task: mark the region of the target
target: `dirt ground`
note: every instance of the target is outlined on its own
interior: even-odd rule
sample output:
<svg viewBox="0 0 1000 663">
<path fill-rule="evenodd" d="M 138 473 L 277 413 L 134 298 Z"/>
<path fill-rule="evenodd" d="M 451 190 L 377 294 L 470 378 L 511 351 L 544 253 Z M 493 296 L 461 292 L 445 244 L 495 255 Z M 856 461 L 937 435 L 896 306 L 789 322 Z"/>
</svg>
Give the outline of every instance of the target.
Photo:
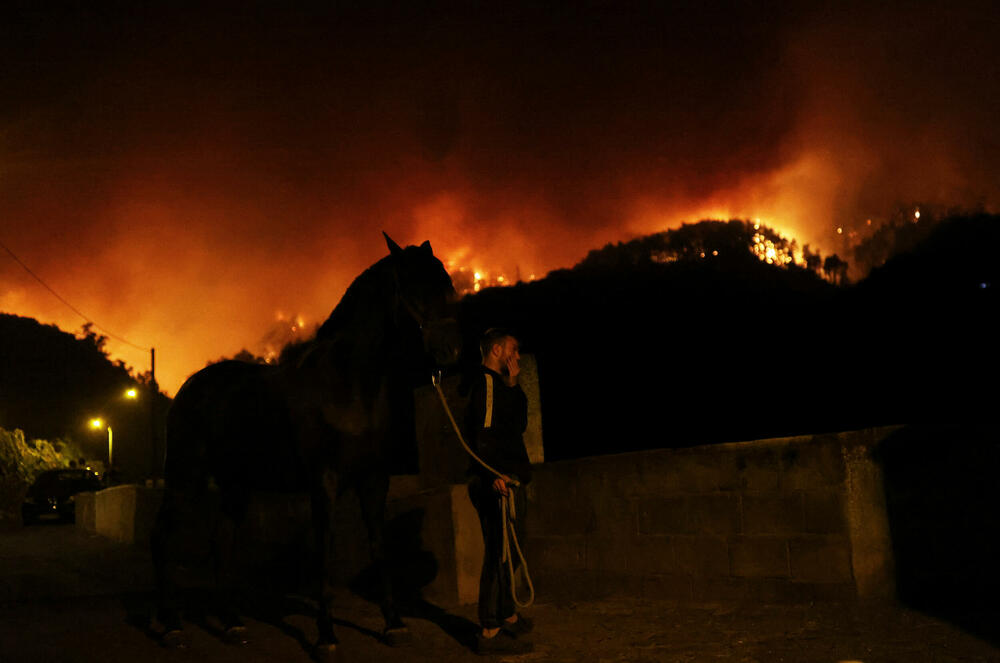
<svg viewBox="0 0 1000 663">
<path fill-rule="evenodd" d="M 994 627 L 998 614 L 966 614 L 949 621 L 897 605 L 821 604 L 788 606 L 710 603 L 698 604 L 636 600 L 624 598 L 566 603 L 545 602 L 544 585 L 539 589 L 539 603 L 524 612 L 536 620 L 535 651 L 521 656 L 492 658 L 511 661 L 678 662 L 898 662 L 1000 661 L 1000 637 Z M 212 662 L 309 661 L 315 633 L 312 601 L 297 596 L 250 606 L 247 646 L 225 645 L 212 618 L 187 624 L 190 648 L 178 651 L 161 647 L 155 622 L 150 621 L 152 606 L 148 562 L 145 552 L 79 532 L 70 526 L 41 526 L 0 533 L 0 661 L 7 662 Z M 400 661 L 447 663 L 482 660 L 469 649 L 476 630 L 474 606 L 414 606 L 406 617 L 415 641 L 402 648 L 391 648 L 378 641 L 382 622 L 377 606 L 344 589 L 335 600 L 340 661 L 390 663 Z"/>
</svg>

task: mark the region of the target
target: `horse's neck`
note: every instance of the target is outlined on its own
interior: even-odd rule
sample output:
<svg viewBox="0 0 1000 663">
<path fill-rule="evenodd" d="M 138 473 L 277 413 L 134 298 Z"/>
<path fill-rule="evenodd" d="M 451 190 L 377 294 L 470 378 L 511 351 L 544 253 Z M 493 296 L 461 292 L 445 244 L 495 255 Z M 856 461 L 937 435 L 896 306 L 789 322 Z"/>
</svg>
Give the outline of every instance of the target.
<svg viewBox="0 0 1000 663">
<path fill-rule="evenodd" d="M 401 353 L 401 335 L 397 326 L 394 289 L 382 265 L 376 264 L 351 285 L 341 302 L 321 328 L 311 348 L 307 350 L 297 368 L 306 372 L 319 371 L 336 380 L 353 380 L 361 371 L 370 376 L 390 373 L 395 370 L 393 363 Z"/>
<path fill-rule="evenodd" d="M 395 330 L 384 321 L 366 321 L 354 328 L 349 327 L 334 335 L 331 340 L 333 351 L 339 355 L 343 355 L 353 364 L 359 364 L 373 366 L 380 364 L 384 358 L 391 355 L 394 346 Z"/>
<path fill-rule="evenodd" d="M 382 310 L 370 309 L 352 319 L 343 319 L 336 330 L 327 330 L 326 334 L 313 340 L 310 347 L 304 351 L 296 365 L 297 370 L 326 372 L 332 375 L 338 372 L 354 373 L 358 371 L 369 373 L 391 373 L 393 360 L 399 355 L 399 332 L 390 317 Z M 341 375 L 341 379 L 350 379 L 351 375 Z"/>
</svg>

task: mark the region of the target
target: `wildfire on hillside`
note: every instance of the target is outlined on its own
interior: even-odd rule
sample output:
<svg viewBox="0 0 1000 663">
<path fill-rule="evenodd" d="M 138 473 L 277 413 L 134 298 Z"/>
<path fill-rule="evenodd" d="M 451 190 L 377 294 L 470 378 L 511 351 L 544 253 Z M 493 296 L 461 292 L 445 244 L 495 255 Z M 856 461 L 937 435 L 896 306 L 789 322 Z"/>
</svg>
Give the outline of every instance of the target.
<svg viewBox="0 0 1000 663">
<path fill-rule="evenodd" d="M 762 262 L 779 267 L 797 266 L 812 269 L 818 273 L 823 269 L 818 253 L 810 250 L 808 244 L 801 244 L 797 238 L 786 230 L 780 231 L 764 223 L 759 217 L 751 221 L 735 222 L 745 224 L 747 241 L 744 249 Z M 471 256 L 471 251 L 466 247 L 445 262 L 457 292 L 461 296 L 478 292 L 487 288 L 510 286 L 520 282 L 536 280 L 535 273 L 523 277 L 518 268 L 513 275 L 499 269 L 490 270 L 473 266 L 484 262 Z M 731 242 L 721 243 L 707 235 L 693 235 L 685 239 L 672 236 L 676 228 L 651 237 L 658 237 L 662 248 L 651 248 L 646 256 L 651 262 L 668 263 L 684 260 L 717 258 L 731 246 Z M 850 242 L 861 241 L 859 233 L 851 231 Z M 837 234 L 843 234 L 843 229 L 837 228 Z M 843 264 L 839 257 L 835 264 Z M 709 224 L 721 222 L 713 221 L 704 221 Z M 831 277 L 823 270 L 823 275 Z"/>
<path fill-rule="evenodd" d="M 708 16 L 696 4 L 644 3 L 642 8 L 548 11 L 531 2 L 529 11 L 503 5 L 504 20 L 472 11 L 465 17 L 411 11 L 397 20 L 376 20 L 367 12 L 269 12 L 259 20 L 142 12 L 128 18 L 89 12 L 30 12 L 8 24 L 7 96 L 25 101 L 1 125 L 3 242 L 77 310 L 70 310 L 11 259 L 0 260 L 0 309 L 73 329 L 90 316 L 132 344 L 108 341 L 113 357 L 145 367 L 149 352 L 135 347 L 157 347 L 157 380 L 171 393 L 203 362 L 243 347 L 272 356 L 295 324 L 268 335 L 278 306 L 322 321 L 357 274 L 385 255 L 379 232 L 386 230 L 403 245 L 430 241 L 462 294 L 524 282 L 573 265 L 592 248 L 658 233 L 698 219 L 754 219 L 798 242 L 792 251 L 763 231 L 745 247 L 766 264 L 817 264 L 817 251 L 838 256 L 855 282 L 934 222 L 936 206 L 979 205 L 991 212 L 1000 209 L 995 120 L 997 41 L 979 6 L 908 8 L 902 28 L 897 10 L 878 4 L 761 13 L 753 3 Z M 104 38 L 123 24 L 138 37 L 126 45 Z M 900 221 L 883 213 L 899 201 L 918 201 Z M 736 248 L 719 246 L 702 252 L 710 260 Z M 82 44 L 93 47 L 93 57 L 76 58 Z"/>
<path fill-rule="evenodd" d="M 802 264 L 801 256 L 796 261 L 795 250 L 797 243 L 794 239 L 790 244 L 779 239 L 777 242 L 765 232 L 760 232 L 761 224 L 758 218 L 754 224 L 755 233 L 752 238 L 751 252 L 764 262 L 783 266 L 795 263 Z"/>
<path fill-rule="evenodd" d="M 518 268 L 512 276 L 499 269 L 490 270 L 468 266 L 454 259 L 446 260 L 445 265 L 451 277 L 456 291 L 459 296 L 464 296 L 468 294 L 478 292 L 486 288 L 511 286 L 524 281 L 534 281 L 537 276 L 533 273 L 523 276 Z"/>
<path fill-rule="evenodd" d="M 450 270 L 451 277 L 457 293 L 461 296 L 479 291 L 486 288 L 495 287 L 507 287 L 523 281 L 533 281 L 536 277 L 532 274 L 525 278 L 516 277 L 512 278 L 499 271 L 486 271 L 463 267 L 457 267 Z"/>
<path fill-rule="evenodd" d="M 307 329 L 305 319 L 301 314 L 290 316 L 279 310 L 275 315 L 275 320 L 273 325 L 261 338 L 257 345 L 256 351 L 265 362 L 270 364 L 276 363 L 283 348 L 287 345 L 308 338 L 314 330 Z"/>
</svg>

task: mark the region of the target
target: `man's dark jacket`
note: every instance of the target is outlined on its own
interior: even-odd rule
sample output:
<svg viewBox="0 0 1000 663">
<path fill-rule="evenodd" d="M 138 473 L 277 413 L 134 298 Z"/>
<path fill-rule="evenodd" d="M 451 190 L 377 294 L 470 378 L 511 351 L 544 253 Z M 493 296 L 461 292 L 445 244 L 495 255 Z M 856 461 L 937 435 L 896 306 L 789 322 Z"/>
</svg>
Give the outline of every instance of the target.
<svg viewBox="0 0 1000 663">
<path fill-rule="evenodd" d="M 527 426 L 527 399 L 519 385 L 512 387 L 508 386 L 501 375 L 484 366 L 474 380 L 466 413 L 465 424 L 471 447 L 485 462 L 497 470 L 525 484 L 531 480 L 531 466 L 523 440 L 523 434 Z M 496 477 L 472 459 L 469 470 L 470 475 L 480 478 L 486 486 L 491 484 Z"/>
</svg>

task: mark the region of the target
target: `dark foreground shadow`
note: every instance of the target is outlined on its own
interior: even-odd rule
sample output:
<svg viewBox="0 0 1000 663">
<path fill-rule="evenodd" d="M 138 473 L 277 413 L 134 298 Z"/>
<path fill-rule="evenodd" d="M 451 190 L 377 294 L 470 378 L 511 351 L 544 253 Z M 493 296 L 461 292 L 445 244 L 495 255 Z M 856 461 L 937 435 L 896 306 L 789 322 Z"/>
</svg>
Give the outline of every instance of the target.
<svg viewBox="0 0 1000 663">
<path fill-rule="evenodd" d="M 294 545 L 265 545 L 244 551 L 240 572 L 244 588 L 234 600 L 240 616 L 269 625 L 298 643 L 306 653 L 313 654 L 315 629 L 310 628 L 308 633 L 288 620 L 301 615 L 314 623 L 318 613 L 315 591 L 316 579 L 311 571 L 317 567 L 314 546 L 309 545 L 310 537 L 301 533 L 298 538 L 286 542 Z M 425 511 L 418 508 L 399 513 L 386 523 L 385 537 L 388 568 L 397 607 L 404 620 L 419 619 L 433 623 L 464 647 L 472 648 L 479 627 L 474 623 L 424 599 L 422 590 L 437 577 L 439 566 L 433 554 L 424 549 L 422 539 Z M 183 571 L 179 594 L 185 628 L 197 628 L 220 640 L 224 639 L 224 630 L 217 616 L 220 612 L 211 578 L 206 545 L 193 543 L 185 561 L 191 566 Z M 338 569 L 343 585 L 356 596 L 376 606 L 380 605 L 382 593 L 381 573 L 372 563 L 355 564 L 353 573 L 344 579 L 344 571 L 352 568 L 350 558 L 344 568 Z M 155 618 L 155 594 L 147 593 L 123 597 L 128 623 L 155 642 L 162 643 L 163 632 Z M 334 627 L 351 629 L 377 642 L 384 642 L 383 634 L 353 622 L 335 610 Z"/>
<path fill-rule="evenodd" d="M 315 622 L 318 615 L 318 609 L 315 601 L 301 596 L 291 595 L 278 596 L 270 594 L 257 594 L 249 597 L 244 602 L 243 614 L 247 617 L 271 626 L 286 636 L 296 641 L 305 652 L 312 655 L 315 645 L 314 638 L 288 621 L 290 617 L 301 616 L 307 617 L 310 622 Z M 378 643 L 383 643 L 382 634 L 353 622 L 340 616 L 334 615 L 333 622 L 336 629 L 351 629 Z"/>
<path fill-rule="evenodd" d="M 312 655 L 315 647 L 315 628 L 302 629 L 293 623 L 293 617 L 306 617 L 311 625 L 318 615 L 316 600 L 295 594 L 279 595 L 249 591 L 238 600 L 241 617 L 266 624 L 297 643 L 306 654 Z M 405 621 L 422 620 L 432 623 L 465 648 L 472 649 L 479 628 L 477 624 L 419 597 L 412 595 L 398 606 Z M 182 616 L 185 629 L 196 628 L 221 641 L 225 641 L 225 633 L 217 616 L 214 595 L 209 588 L 193 588 L 182 592 Z M 155 596 L 151 593 L 124 595 L 121 600 L 126 613 L 126 623 L 158 645 L 163 645 L 163 629 L 155 620 Z M 373 643 L 386 644 L 382 633 L 354 622 L 347 615 L 335 613 L 333 620 L 336 630 L 350 629 L 370 639 Z"/>
<path fill-rule="evenodd" d="M 474 648 L 477 634 L 480 630 L 480 626 L 476 623 L 461 616 L 450 613 L 446 610 L 425 600 L 422 600 L 408 607 L 404 612 L 404 617 L 426 620 L 434 624 L 464 647 L 470 649 Z"/>
<path fill-rule="evenodd" d="M 241 618 L 269 625 L 285 636 L 293 640 L 310 656 L 315 652 L 315 629 L 305 630 L 294 625 L 289 619 L 296 617 L 306 617 L 312 624 L 316 620 L 318 612 L 315 600 L 292 594 L 285 595 L 248 591 L 243 594 L 235 601 Z M 180 592 L 182 621 L 185 629 L 197 629 L 225 643 L 225 631 L 218 617 L 219 611 L 214 592 L 209 587 L 187 588 Z M 162 645 L 164 633 L 162 627 L 155 618 L 155 596 L 151 593 L 122 596 L 122 605 L 125 610 L 127 624 L 158 645 Z M 383 634 L 353 622 L 342 615 L 335 615 L 333 621 L 336 629 L 352 629 L 378 643 L 383 643 Z"/>
<path fill-rule="evenodd" d="M 386 537 L 387 561 L 396 604 L 404 619 L 412 618 L 430 621 L 464 647 L 472 648 L 479 628 L 477 624 L 463 617 L 450 613 L 445 609 L 430 602 L 423 597 L 423 589 L 434 580 L 439 572 L 439 565 L 433 554 L 424 549 L 422 539 L 425 514 L 424 510 L 417 508 L 398 514 L 387 522 Z M 351 580 L 349 587 L 353 593 L 372 603 L 379 603 L 381 596 L 380 578 L 377 567 L 370 565 Z"/>
<path fill-rule="evenodd" d="M 991 643 L 1000 645 L 997 601 L 1000 591 L 1000 427 L 994 424 L 913 425 L 902 429 L 883 441 L 878 454 L 883 469 L 887 508 L 895 562 L 897 595 L 904 604 L 947 621 Z"/>
</svg>

